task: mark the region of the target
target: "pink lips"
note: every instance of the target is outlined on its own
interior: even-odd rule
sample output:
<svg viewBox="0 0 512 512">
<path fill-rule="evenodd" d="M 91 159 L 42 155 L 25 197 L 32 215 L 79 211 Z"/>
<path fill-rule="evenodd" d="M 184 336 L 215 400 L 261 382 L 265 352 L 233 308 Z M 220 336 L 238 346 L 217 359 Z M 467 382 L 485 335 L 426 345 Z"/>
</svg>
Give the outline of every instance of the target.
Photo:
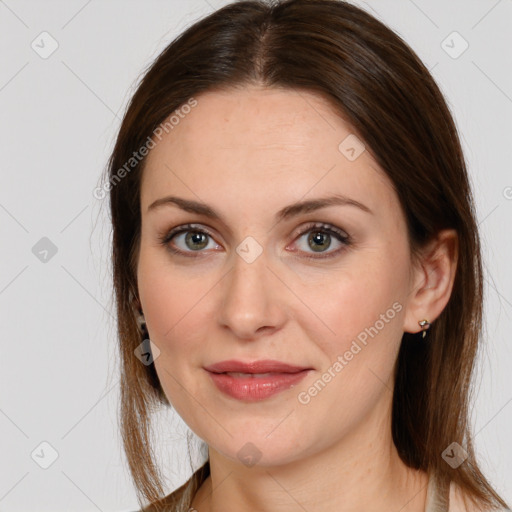
<svg viewBox="0 0 512 512">
<path fill-rule="evenodd" d="M 295 385 L 307 375 L 312 368 L 295 366 L 273 360 L 264 360 L 245 363 L 234 360 L 227 360 L 205 367 L 217 388 L 226 394 L 234 398 L 247 401 L 257 401 L 265 399 Z"/>
</svg>

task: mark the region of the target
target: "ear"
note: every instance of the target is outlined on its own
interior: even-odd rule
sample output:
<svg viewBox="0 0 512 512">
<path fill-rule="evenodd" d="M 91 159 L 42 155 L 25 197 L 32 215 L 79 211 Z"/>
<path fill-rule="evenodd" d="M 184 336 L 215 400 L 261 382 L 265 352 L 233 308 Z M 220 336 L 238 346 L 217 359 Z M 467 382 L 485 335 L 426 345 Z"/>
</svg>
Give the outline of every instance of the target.
<svg viewBox="0 0 512 512">
<path fill-rule="evenodd" d="M 452 291 L 458 260 L 458 236 L 454 229 L 440 231 L 434 239 L 423 249 L 420 261 L 414 263 L 411 279 L 411 286 L 407 302 L 403 328 L 405 332 L 414 333 L 420 332 L 421 328 L 417 322 L 426 319 L 431 323 L 440 315 L 448 302 Z"/>
<path fill-rule="evenodd" d="M 130 287 L 129 294 L 129 302 L 134 312 L 137 312 L 138 314 L 142 314 L 142 309 L 141 305 L 140 300 L 137 293 L 135 293 L 132 287 Z"/>
</svg>

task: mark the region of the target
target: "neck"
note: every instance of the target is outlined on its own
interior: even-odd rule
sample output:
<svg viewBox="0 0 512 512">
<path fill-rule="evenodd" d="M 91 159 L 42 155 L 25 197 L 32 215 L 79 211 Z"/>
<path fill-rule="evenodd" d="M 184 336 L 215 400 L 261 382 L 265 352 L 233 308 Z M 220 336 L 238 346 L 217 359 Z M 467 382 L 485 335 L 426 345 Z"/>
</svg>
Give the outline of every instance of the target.
<svg viewBox="0 0 512 512">
<path fill-rule="evenodd" d="M 392 439 L 390 421 L 369 421 L 327 449 L 285 464 L 247 467 L 240 462 L 225 457 L 210 447 L 210 474 L 194 497 L 191 507 L 199 512 L 223 512 L 227 510 L 273 512 L 294 512 L 298 510 L 330 512 L 394 512 L 423 512 L 425 507 L 428 477 L 424 472 L 409 468 L 401 460 Z"/>
</svg>

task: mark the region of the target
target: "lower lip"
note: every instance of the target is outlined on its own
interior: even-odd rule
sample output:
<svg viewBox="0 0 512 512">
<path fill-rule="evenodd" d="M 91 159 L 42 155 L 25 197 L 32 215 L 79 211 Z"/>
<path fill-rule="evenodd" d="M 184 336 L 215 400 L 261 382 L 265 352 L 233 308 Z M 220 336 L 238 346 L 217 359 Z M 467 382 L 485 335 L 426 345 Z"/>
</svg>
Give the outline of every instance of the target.
<svg viewBox="0 0 512 512">
<path fill-rule="evenodd" d="M 236 377 L 225 374 L 208 372 L 218 389 L 228 395 L 238 400 L 253 401 L 259 401 L 270 397 L 295 385 L 299 382 L 308 374 L 310 370 L 305 370 L 295 373 L 276 373 L 263 377 Z"/>
</svg>

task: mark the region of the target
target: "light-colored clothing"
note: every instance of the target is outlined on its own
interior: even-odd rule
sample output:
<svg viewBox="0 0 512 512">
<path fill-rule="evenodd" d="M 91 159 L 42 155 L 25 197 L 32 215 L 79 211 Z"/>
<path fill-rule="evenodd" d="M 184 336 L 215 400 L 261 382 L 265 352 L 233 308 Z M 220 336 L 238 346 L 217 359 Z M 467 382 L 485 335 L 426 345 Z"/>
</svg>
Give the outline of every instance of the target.
<svg viewBox="0 0 512 512">
<path fill-rule="evenodd" d="M 441 486 L 440 484 L 434 475 L 430 475 L 427 490 L 427 496 L 425 512 L 451 512 L 450 507 L 450 486 L 448 485 Z"/>
</svg>

